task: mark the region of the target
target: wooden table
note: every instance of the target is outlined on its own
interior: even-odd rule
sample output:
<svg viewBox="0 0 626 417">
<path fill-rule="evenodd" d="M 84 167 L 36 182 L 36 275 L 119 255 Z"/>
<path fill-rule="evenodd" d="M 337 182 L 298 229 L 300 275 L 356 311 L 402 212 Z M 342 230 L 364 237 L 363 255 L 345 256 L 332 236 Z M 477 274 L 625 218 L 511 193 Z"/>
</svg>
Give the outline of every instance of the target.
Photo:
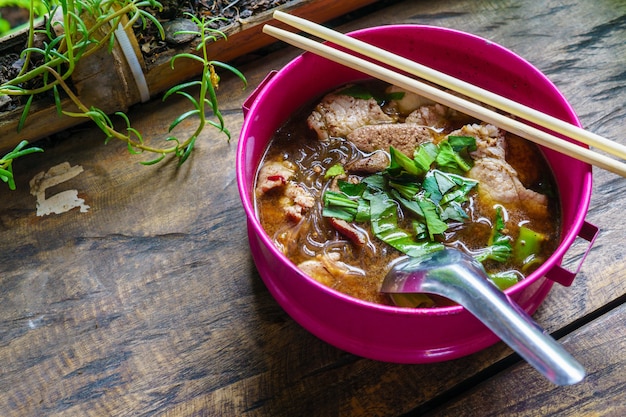
<svg viewBox="0 0 626 417">
<path fill-rule="evenodd" d="M 16 161 L 17 191 L 0 188 L 0 414 L 4 416 L 85 415 L 322 416 L 477 415 L 626 415 L 626 259 L 623 212 L 626 208 L 626 185 L 621 177 L 595 169 L 593 196 L 587 219 L 602 230 L 572 287 L 555 286 L 535 316 L 588 370 L 584 382 L 565 388 L 551 385 L 501 343 L 466 358 L 429 365 L 398 365 L 367 360 L 336 349 L 303 330 L 274 301 L 259 278 L 247 248 L 245 218 L 237 192 L 234 161 L 237 135 L 242 123 L 241 103 L 271 69 L 277 69 L 300 52 L 289 47 L 239 63 L 251 85 L 243 92 L 237 79 L 225 76 L 219 92 L 228 125 L 234 134 L 231 144 L 211 130 L 205 130 L 191 159 L 178 170 L 173 162 L 144 168 L 118 141 L 103 145 L 103 135 L 90 126 L 74 129 L 44 144 L 45 152 Z M 587 129 L 623 143 L 626 111 L 626 3 L 620 0 L 482 1 L 390 1 L 347 17 L 338 28 L 342 31 L 389 23 L 421 23 L 460 29 L 489 38 L 519 53 L 547 74 L 569 99 Z M 44 192 L 45 198 L 74 189 L 82 203 L 66 213 L 36 216 L 36 198 L 30 194 L 29 180 L 37 174 L 65 161 L 83 171 Z M 187 109 L 184 101 L 154 101 L 131 109 L 133 124 L 148 137 L 163 137 L 171 118 Z M 566 265 L 576 265 L 585 243 L 575 246 Z"/>
</svg>

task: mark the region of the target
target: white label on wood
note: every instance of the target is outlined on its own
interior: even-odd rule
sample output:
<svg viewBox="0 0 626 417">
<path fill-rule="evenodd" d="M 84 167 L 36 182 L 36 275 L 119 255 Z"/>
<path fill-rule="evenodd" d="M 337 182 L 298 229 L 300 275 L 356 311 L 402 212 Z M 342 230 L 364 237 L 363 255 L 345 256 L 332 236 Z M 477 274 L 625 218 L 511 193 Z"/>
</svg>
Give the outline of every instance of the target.
<svg viewBox="0 0 626 417">
<path fill-rule="evenodd" d="M 68 211 L 74 208 L 80 208 L 80 212 L 87 212 L 90 207 L 86 205 L 83 199 L 79 198 L 77 190 L 65 190 L 46 199 L 46 189 L 58 185 L 75 177 L 83 171 L 82 166 L 78 165 L 74 166 L 70 166 L 69 162 L 65 162 L 52 167 L 46 172 L 39 172 L 30 182 L 30 193 L 37 197 L 37 216 L 43 216 L 51 214 L 60 214 Z"/>
</svg>

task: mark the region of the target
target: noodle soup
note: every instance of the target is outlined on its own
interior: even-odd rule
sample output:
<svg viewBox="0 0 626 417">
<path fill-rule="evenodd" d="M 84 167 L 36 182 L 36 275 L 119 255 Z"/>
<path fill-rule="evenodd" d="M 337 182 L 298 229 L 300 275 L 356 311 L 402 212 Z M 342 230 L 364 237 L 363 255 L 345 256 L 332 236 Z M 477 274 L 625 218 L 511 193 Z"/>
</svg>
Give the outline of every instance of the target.
<svg viewBox="0 0 626 417">
<path fill-rule="evenodd" d="M 255 189 L 255 203 L 260 222 L 277 247 L 304 272 L 324 285 L 356 298 L 381 304 L 390 304 L 391 300 L 379 292 L 382 281 L 393 262 L 402 256 L 417 256 L 449 246 L 459 248 L 480 260 L 494 283 L 504 290 L 536 269 L 555 249 L 559 241 L 560 219 L 559 201 L 551 171 L 538 148 L 532 143 L 416 95 L 376 81 L 343 86 L 296 112 L 274 135 L 259 169 Z M 406 306 L 423 307 L 446 304 L 446 300 L 424 295 L 405 302 Z"/>
</svg>

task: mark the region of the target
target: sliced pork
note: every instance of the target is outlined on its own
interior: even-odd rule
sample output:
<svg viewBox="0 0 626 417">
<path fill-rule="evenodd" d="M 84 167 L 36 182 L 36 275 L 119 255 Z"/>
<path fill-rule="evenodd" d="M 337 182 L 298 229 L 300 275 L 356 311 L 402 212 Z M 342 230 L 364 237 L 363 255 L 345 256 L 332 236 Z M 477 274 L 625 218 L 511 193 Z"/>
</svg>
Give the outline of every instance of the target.
<svg viewBox="0 0 626 417">
<path fill-rule="evenodd" d="M 278 187 L 285 185 L 295 174 L 295 168 L 290 163 L 275 161 L 267 161 L 261 168 L 258 175 L 256 190 L 257 195 L 260 195 Z"/>
<path fill-rule="evenodd" d="M 348 134 L 347 139 L 350 141 L 362 151 L 367 153 L 382 150 L 388 151 L 391 146 L 410 157 L 413 157 L 414 150 L 421 144 L 427 142 L 432 142 L 434 133 L 432 129 L 423 126 L 401 123 L 399 124 L 372 125 L 362 127 L 355 130 Z"/>
<path fill-rule="evenodd" d="M 368 155 L 346 165 L 345 170 L 352 173 L 370 174 L 383 171 L 389 166 L 390 159 L 387 153 L 383 151 L 376 151 Z"/>
<path fill-rule="evenodd" d="M 332 137 L 344 137 L 354 130 L 362 126 L 389 123 L 393 123 L 394 119 L 385 113 L 373 98 L 367 99 L 362 99 L 340 94 L 331 93 L 325 96 L 315 108 L 307 120 L 308 126 L 316 132 L 319 140 L 326 140 Z"/>
</svg>

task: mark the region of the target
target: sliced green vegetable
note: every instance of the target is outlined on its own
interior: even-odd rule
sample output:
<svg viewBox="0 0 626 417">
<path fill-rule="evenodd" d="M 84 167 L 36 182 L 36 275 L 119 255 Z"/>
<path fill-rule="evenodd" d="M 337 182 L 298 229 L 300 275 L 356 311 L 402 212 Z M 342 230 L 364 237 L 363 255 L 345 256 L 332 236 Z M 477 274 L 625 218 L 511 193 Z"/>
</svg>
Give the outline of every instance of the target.
<svg viewBox="0 0 626 417">
<path fill-rule="evenodd" d="M 392 189 L 397 191 L 400 195 L 406 199 L 412 200 L 421 189 L 420 185 L 416 183 L 412 182 L 406 182 L 396 181 L 390 180 L 388 184 Z"/>
<path fill-rule="evenodd" d="M 351 199 L 343 193 L 329 190 L 324 193 L 323 199 L 324 203 L 323 216 L 337 218 L 348 221 L 353 221 L 357 213 L 359 206 L 358 201 Z"/>
<path fill-rule="evenodd" d="M 447 137 L 447 140 L 455 152 L 459 152 L 466 151 L 471 152 L 477 150 L 476 140 L 474 137 L 468 136 L 454 136 L 452 135 Z"/>
<path fill-rule="evenodd" d="M 324 177 L 326 179 L 332 178 L 337 176 L 344 175 L 345 173 L 344 167 L 340 164 L 335 164 L 328 169 L 325 174 Z"/>
<path fill-rule="evenodd" d="M 431 166 L 435 161 L 439 151 L 437 145 L 431 142 L 426 143 L 422 144 L 415 150 L 414 155 L 414 162 L 418 168 L 425 172 L 430 170 Z"/>
<path fill-rule="evenodd" d="M 498 262 L 506 262 L 510 257 L 513 251 L 510 237 L 502 233 L 502 231 L 505 227 L 501 206 L 496 208 L 496 217 L 492 229 L 491 235 L 487 247 L 482 249 L 475 257 L 478 261 L 483 262 L 487 260 L 492 260 Z"/>
<path fill-rule="evenodd" d="M 418 168 L 413 159 L 410 158 L 403 153 L 392 147 L 390 149 L 390 164 L 386 171 L 391 177 L 398 178 L 408 175 L 414 178 L 425 173 L 426 172 Z"/>
<path fill-rule="evenodd" d="M 519 232 L 519 236 L 515 243 L 513 251 L 515 261 L 522 264 L 524 268 L 527 267 L 531 264 L 539 261 L 536 256 L 540 253 L 542 244 L 548 239 L 546 235 L 542 233 L 533 231 L 524 225 L 522 225 Z"/>
<path fill-rule="evenodd" d="M 327 191 L 324 195 L 324 216 L 359 222 L 369 220 L 374 236 L 400 251 L 411 256 L 416 256 L 442 249 L 443 245 L 435 239 L 449 228 L 447 221 L 463 222 L 469 217 L 461 205 L 468 200 L 468 195 L 478 182 L 455 173 L 437 169 L 441 153 L 441 147 L 431 143 L 421 144 L 415 151 L 413 159 L 392 147 L 390 149 L 390 164 L 385 171 L 364 178 L 360 184 L 353 184 L 339 180 L 338 184 L 340 191 Z M 455 163 L 455 171 L 459 171 L 457 161 L 465 161 L 453 148 L 465 151 L 475 145 L 473 138 L 460 137 L 452 139 L 453 145 L 444 140 L 443 159 L 448 155 Z M 399 224 L 399 211 L 401 207 L 412 229 L 405 230 Z M 333 166 L 327 170 L 327 174 L 343 173 L 343 168 Z"/>
<path fill-rule="evenodd" d="M 450 140 L 444 140 L 438 144 L 439 150 L 436 161 L 440 169 L 455 172 L 466 172 L 470 170 L 472 166 L 470 161 L 464 159 L 459 152 L 455 151 L 449 141 Z"/>
<path fill-rule="evenodd" d="M 520 278 L 519 274 L 515 271 L 504 271 L 496 273 L 488 275 L 489 279 L 502 291 L 510 287 L 518 282 Z"/>
<path fill-rule="evenodd" d="M 337 93 L 339 95 L 344 95 L 349 96 L 355 98 L 367 100 L 367 99 L 374 98 L 372 94 L 368 89 L 361 85 L 357 84 L 346 87 Z"/>
<path fill-rule="evenodd" d="M 417 201 L 420 208 L 424 214 L 424 217 L 428 231 L 430 239 L 433 240 L 435 235 L 440 234 L 446 231 L 448 227 L 446 223 L 441 220 L 437 209 L 437 205 L 431 200 L 427 198 L 423 195 L 418 195 Z"/>
<path fill-rule="evenodd" d="M 354 197 L 358 197 L 362 196 L 365 190 L 366 190 L 367 184 L 363 183 L 354 183 L 346 181 L 340 180 L 338 182 L 338 186 L 341 192 L 342 192 L 349 196 Z"/>
<path fill-rule="evenodd" d="M 378 193 L 370 196 L 371 223 L 373 232 L 375 236 L 396 249 L 410 256 L 418 256 L 433 252 L 443 248 L 442 244 L 427 241 L 423 242 L 416 241 L 412 235 L 399 227 L 398 223 L 397 204 L 392 198 L 383 193 Z"/>
</svg>

